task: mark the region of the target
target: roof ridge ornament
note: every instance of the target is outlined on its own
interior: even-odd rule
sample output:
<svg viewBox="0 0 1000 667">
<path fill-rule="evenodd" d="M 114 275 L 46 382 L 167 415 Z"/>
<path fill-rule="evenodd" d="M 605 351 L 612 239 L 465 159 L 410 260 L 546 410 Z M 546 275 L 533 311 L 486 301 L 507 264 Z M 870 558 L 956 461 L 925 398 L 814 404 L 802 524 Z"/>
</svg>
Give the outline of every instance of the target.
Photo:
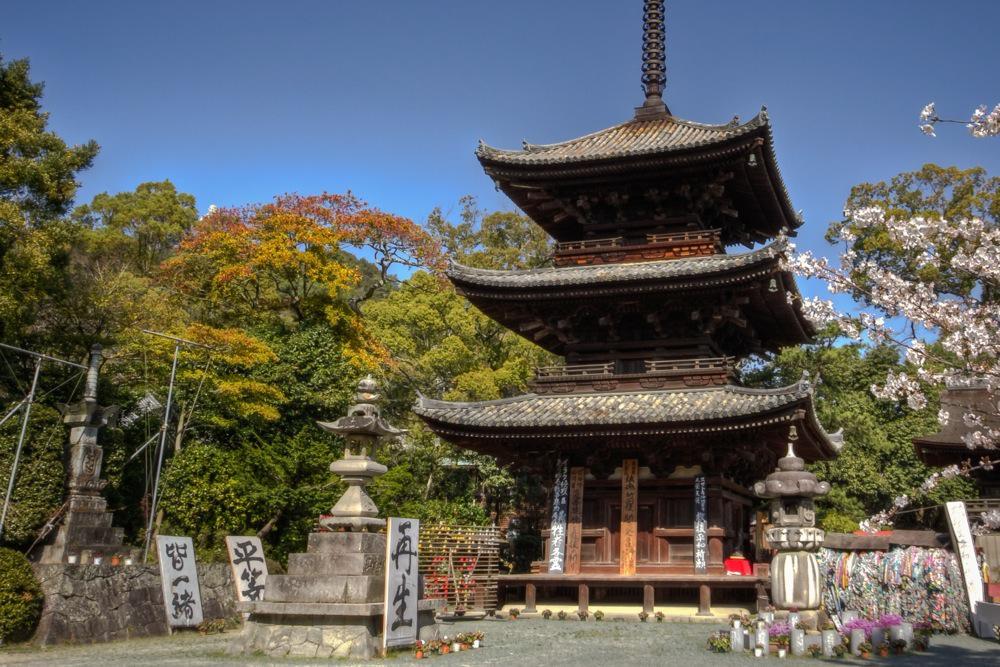
<svg viewBox="0 0 1000 667">
<path fill-rule="evenodd" d="M 643 34 L 642 73 L 641 80 L 646 99 L 643 105 L 635 109 L 636 120 L 646 120 L 665 117 L 671 115 L 662 98 L 666 82 L 665 47 L 665 13 L 663 0 L 645 0 L 643 11 Z"/>
</svg>

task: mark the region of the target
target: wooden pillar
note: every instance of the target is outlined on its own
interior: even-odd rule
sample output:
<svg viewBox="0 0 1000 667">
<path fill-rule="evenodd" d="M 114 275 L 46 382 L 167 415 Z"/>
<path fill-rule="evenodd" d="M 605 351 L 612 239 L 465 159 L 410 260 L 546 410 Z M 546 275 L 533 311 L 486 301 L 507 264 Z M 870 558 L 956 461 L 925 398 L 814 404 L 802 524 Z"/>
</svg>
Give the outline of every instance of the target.
<svg viewBox="0 0 1000 667">
<path fill-rule="evenodd" d="M 580 584 L 578 587 L 578 610 L 582 612 L 587 612 L 589 609 L 589 586 L 586 584 Z"/>
<path fill-rule="evenodd" d="M 638 464 L 638 459 L 624 459 L 623 464 L 620 539 L 620 575 L 634 575 L 636 571 L 637 531 Z"/>
<path fill-rule="evenodd" d="M 524 611 L 527 613 L 534 613 L 536 610 L 536 586 L 532 583 L 526 583 L 525 588 L 525 606 Z"/>
<path fill-rule="evenodd" d="M 711 607 L 711 590 L 709 584 L 701 584 L 699 588 L 699 607 L 697 615 L 702 616 L 712 616 Z"/>
<path fill-rule="evenodd" d="M 567 527 L 566 560 L 564 572 L 569 575 L 579 574 L 581 561 L 583 496 L 586 469 L 582 467 L 571 467 L 569 475 L 569 493 Z"/>
<path fill-rule="evenodd" d="M 647 613 L 653 613 L 655 605 L 655 590 L 653 586 L 649 584 L 643 585 L 643 610 Z"/>
</svg>

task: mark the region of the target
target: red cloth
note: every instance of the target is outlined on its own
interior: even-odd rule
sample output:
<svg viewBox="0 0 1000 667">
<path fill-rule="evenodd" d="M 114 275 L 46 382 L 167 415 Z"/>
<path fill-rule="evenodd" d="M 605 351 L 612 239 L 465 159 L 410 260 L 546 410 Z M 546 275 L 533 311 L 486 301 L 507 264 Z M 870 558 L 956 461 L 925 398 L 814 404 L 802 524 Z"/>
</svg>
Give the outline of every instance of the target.
<svg viewBox="0 0 1000 667">
<path fill-rule="evenodd" d="M 752 572 L 751 563 L 744 557 L 730 557 L 725 560 L 724 563 L 725 570 L 727 575 L 732 575 L 749 576 Z"/>
</svg>

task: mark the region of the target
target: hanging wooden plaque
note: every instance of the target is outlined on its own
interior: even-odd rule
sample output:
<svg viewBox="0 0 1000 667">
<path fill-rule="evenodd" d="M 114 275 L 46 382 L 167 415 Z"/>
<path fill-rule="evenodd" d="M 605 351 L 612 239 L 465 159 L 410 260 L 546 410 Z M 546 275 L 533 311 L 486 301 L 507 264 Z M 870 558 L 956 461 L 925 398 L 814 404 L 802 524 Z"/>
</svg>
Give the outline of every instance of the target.
<svg viewBox="0 0 1000 667">
<path fill-rule="evenodd" d="M 632 575 L 636 573 L 637 527 L 638 469 L 638 459 L 625 459 L 623 461 L 621 523 L 620 534 L 620 574 L 625 575 Z"/>
<path fill-rule="evenodd" d="M 569 498 L 566 553 L 565 574 L 579 574 L 581 561 L 583 499 L 584 485 L 586 469 L 582 467 L 572 467 L 569 473 Z"/>
</svg>

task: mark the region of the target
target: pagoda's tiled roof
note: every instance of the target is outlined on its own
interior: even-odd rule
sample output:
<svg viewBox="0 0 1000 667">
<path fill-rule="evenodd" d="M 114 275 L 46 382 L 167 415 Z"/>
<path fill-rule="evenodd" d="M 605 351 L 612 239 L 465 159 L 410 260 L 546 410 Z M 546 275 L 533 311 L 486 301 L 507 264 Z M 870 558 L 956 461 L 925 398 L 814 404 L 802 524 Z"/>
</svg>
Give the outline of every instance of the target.
<svg viewBox="0 0 1000 667">
<path fill-rule="evenodd" d="M 449 423 L 488 428 L 556 427 L 616 424 L 652 424 L 720 420 L 764 414 L 802 400 L 810 395 L 808 389 L 797 384 L 789 387 L 772 390 L 759 390 L 728 386 L 717 388 L 688 390 L 554 395 L 527 394 L 513 398 L 491 401 L 463 403 L 432 400 L 421 396 L 415 410 L 420 416 Z"/>
<path fill-rule="evenodd" d="M 525 142 L 521 151 L 499 149 L 480 143 L 476 154 L 482 161 L 521 165 L 550 165 L 627 157 L 634 157 L 693 149 L 712 145 L 768 127 L 766 112 L 762 112 L 745 124 L 710 125 L 697 123 L 670 116 L 646 120 L 635 119 L 582 137 L 559 143 L 539 145 Z"/>
<path fill-rule="evenodd" d="M 718 254 L 679 259 L 613 264 L 543 268 L 520 270 L 496 270 L 475 268 L 452 263 L 446 273 L 455 282 L 487 287 L 518 289 L 592 285 L 660 280 L 690 277 L 707 278 L 736 270 L 756 267 L 770 263 L 784 252 L 786 246 L 783 241 L 778 241 L 751 252 L 736 254 Z"/>
</svg>

